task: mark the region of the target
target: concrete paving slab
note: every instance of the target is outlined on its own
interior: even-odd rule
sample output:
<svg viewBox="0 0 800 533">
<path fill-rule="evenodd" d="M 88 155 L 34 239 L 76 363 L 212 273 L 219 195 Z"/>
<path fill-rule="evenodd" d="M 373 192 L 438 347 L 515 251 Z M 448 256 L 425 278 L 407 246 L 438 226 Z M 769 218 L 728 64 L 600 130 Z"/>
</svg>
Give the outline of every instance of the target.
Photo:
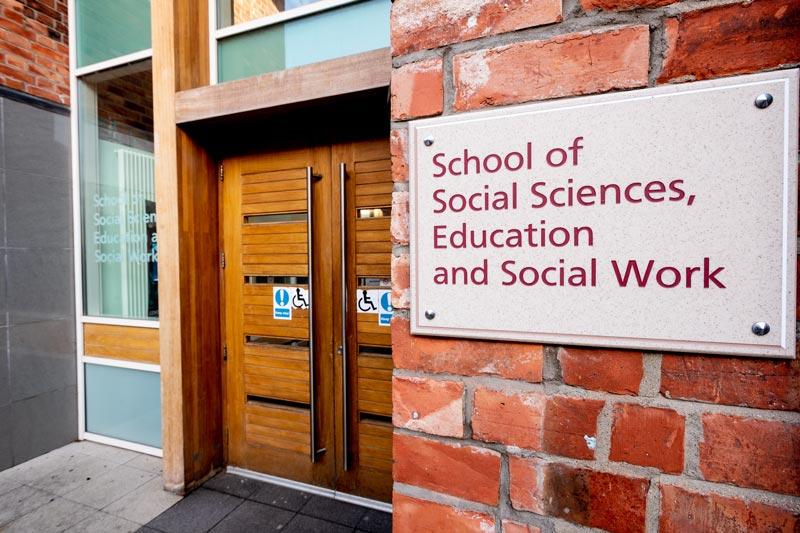
<svg viewBox="0 0 800 533">
<path fill-rule="evenodd" d="M 72 451 L 99 458 L 119 464 L 124 464 L 141 455 L 137 452 L 90 441 L 85 440 L 72 443 L 62 449 Z"/>
<path fill-rule="evenodd" d="M 56 498 L 50 502 L 6 525 L 3 529 L 4 533 L 28 533 L 32 532 L 41 533 L 55 533 L 64 531 L 85 519 L 94 513 L 93 509 L 87 506 L 61 498 Z"/>
<path fill-rule="evenodd" d="M 0 531 L 7 524 L 26 514 L 35 510 L 53 500 L 54 496 L 43 491 L 30 487 L 24 486 L 20 486 L 0 496 Z"/>
<path fill-rule="evenodd" d="M 125 463 L 126 466 L 153 473 L 160 476 L 162 473 L 162 467 L 163 461 L 161 458 L 143 454 L 137 454 L 136 457 Z"/>
<path fill-rule="evenodd" d="M 390 533 L 392 530 L 392 514 L 371 509 L 365 513 L 365 514 L 357 525 L 357 530 L 372 533 Z"/>
<path fill-rule="evenodd" d="M 107 533 L 111 532 L 118 533 L 130 533 L 138 530 L 140 525 L 119 517 L 113 516 L 100 511 L 97 511 L 90 516 L 66 530 L 66 533 Z"/>
<path fill-rule="evenodd" d="M 366 513 L 367 509 L 363 507 L 332 499 L 324 496 L 314 495 L 299 512 L 302 514 L 325 520 L 332 521 L 353 528 L 358 524 Z"/>
<path fill-rule="evenodd" d="M 0 478 L 0 495 L 4 494 L 21 486 L 19 483 L 10 478 Z"/>
<path fill-rule="evenodd" d="M 272 484 L 265 484 L 261 488 L 251 495 L 250 499 L 263 503 L 274 506 L 293 511 L 298 511 L 311 499 L 312 495 L 308 493 Z"/>
<path fill-rule="evenodd" d="M 352 533 L 352 528 L 339 524 L 304 515 L 298 514 L 283 531 L 286 533 L 307 533 L 311 532 L 318 533 Z"/>
<path fill-rule="evenodd" d="M 163 490 L 161 477 L 156 477 L 114 502 L 104 509 L 105 512 L 142 525 L 146 524 L 181 500 L 180 496 Z"/>
<path fill-rule="evenodd" d="M 155 474 L 132 468 L 123 465 L 119 465 L 111 470 L 93 478 L 89 481 L 64 495 L 65 498 L 91 507 L 98 510 L 102 509 L 133 491 L 150 480 L 155 478 Z"/>
<path fill-rule="evenodd" d="M 54 494 L 63 495 L 89 482 L 94 478 L 111 471 L 120 465 L 97 457 L 87 456 L 82 454 L 73 461 L 65 462 L 60 465 L 56 464 L 46 475 L 32 481 L 27 484 Z"/>
<path fill-rule="evenodd" d="M 223 472 L 203 484 L 203 487 L 243 498 L 248 498 L 265 484 L 255 480 Z"/>
<path fill-rule="evenodd" d="M 0 473 L 0 478 L 13 480 L 21 484 L 29 484 L 38 479 L 57 471 L 67 468 L 71 465 L 85 459 L 87 455 L 73 451 L 69 451 L 62 449 L 58 449 L 11 468 Z"/>
</svg>

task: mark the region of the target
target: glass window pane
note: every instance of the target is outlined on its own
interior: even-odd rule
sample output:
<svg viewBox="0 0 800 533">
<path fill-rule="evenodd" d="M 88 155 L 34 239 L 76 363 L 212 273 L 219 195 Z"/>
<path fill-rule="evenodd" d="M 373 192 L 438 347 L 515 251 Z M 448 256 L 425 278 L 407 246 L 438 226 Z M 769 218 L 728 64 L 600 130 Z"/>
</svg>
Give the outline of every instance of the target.
<svg viewBox="0 0 800 533">
<path fill-rule="evenodd" d="M 218 0 L 217 7 L 217 17 L 218 27 L 221 28 L 246 22 L 292 9 L 320 1 L 321 0 Z"/>
<path fill-rule="evenodd" d="M 76 0 L 77 42 L 77 62 L 80 67 L 151 48 L 150 0 Z"/>
<path fill-rule="evenodd" d="M 346 56 L 389 46 L 389 16 L 392 0 L 367 0 L 362 2 L 288 21 L 284 23 L 266 27 L 222 39 L 218 43 L 218 81 L 228 81 Z"/>
<path fill-rule="evenodd" d="M 88 432 L 155 447 L 161 449 L 160 373 L 85 363 L 86 428 Z"/>
<path fill-rule="evenodd" d="M 82 77 L 78 86 L 79 108 L 79 143 L 83 249 L 84 311 L 87 315 L 142 319 L 158 318 L 158 282 L 153 143 L 152 74 L 150 60 Z"/>
</svg>

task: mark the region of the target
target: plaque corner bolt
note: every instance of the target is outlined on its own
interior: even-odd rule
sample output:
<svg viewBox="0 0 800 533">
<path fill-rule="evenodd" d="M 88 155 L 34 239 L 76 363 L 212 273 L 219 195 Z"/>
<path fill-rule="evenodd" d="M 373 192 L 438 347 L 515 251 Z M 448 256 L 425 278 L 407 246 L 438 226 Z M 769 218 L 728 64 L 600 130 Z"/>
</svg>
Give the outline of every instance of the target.
<svg viewBox="0 0 800 533">
<path fill-rule="evenodd" d="M 434 142 L 434 138 L 432 136 L 428 136 L 423 139 L 423 141 L 424 145 L 430 147 L 428 146 L 432 146 Z"/>
<path fill-rule="evenodd" d="M 754 105 L 760 109 L 764 109 L 768 107 L 772 104 L 774 99 L 771 93 L 761 93 L 755 98 Z"/>
<path fill-rule="evenodd" d="M 429 309 L 427 310 L 426 310 L 424 314 L 426 319 L 431 320 L 435 319 L 436 313 L 434 310 Z"/>
<path fill-rule="evenodd" d="M 770 326 L 767 322 L 759 321 L 761 322 L 756 322 L 752 324 L 751 329 L 752 333 L 758 336 L 762 336 L 767 335 L 770 331 Z"/>
</svg>

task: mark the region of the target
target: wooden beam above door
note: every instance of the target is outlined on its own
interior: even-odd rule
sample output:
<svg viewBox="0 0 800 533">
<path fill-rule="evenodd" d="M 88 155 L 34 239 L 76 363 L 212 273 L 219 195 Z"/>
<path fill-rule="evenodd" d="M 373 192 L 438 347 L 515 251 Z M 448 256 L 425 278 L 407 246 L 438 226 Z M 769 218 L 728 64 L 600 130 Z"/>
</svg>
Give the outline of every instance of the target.
<svg viewBox="0 0 800 533">
<path fill-rule="evenodd" d="M 224 83 L 181 91 L 175 95 L 175 118 L 177 125 L 201 120 L 226 117 L 236 114 L 273 108 L 389 86 L 391 73 L 391 55 L 389 47 L 345 57 Z"/>
</svg>

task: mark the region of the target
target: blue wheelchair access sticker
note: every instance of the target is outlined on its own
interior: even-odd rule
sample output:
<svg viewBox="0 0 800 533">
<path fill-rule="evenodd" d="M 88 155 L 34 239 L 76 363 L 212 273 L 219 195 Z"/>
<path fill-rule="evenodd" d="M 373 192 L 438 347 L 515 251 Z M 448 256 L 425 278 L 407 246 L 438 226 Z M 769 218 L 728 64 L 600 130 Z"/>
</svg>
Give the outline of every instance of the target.
<svg viewBox="0 0 800 533">
<path fill-rule="evenodd" d="M 378 322 L 380 326 L 390 326 L 393 313 L 393 308 L 391 304 L 391 293 L 388 291 L 381 293 L 380 302 L 379 318 Z"/>
</svg>

